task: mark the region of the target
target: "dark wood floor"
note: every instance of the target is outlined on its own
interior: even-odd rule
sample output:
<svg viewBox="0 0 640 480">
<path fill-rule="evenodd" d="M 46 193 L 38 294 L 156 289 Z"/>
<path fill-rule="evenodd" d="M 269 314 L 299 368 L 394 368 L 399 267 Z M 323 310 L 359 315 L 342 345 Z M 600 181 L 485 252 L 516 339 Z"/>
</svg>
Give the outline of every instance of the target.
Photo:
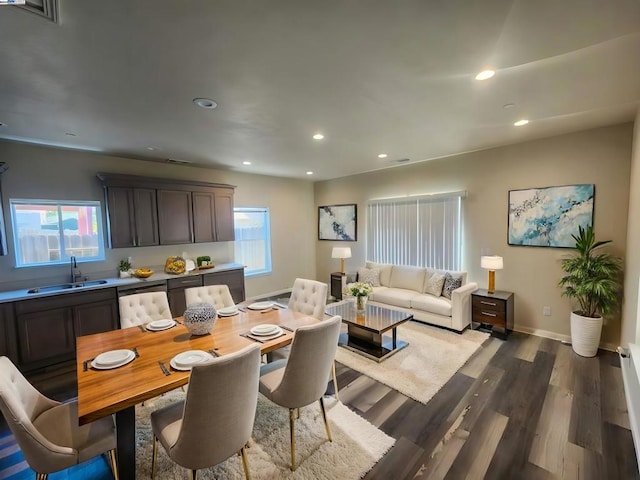
<svg viewBox="0 0 640 480">
<path fill-rule="evenodd" d="M 619 361 L 615 353 L 601 351 L 596 358 L 586 359 L 575 355 L 570 347 L 555 341 L 513 332 L 506 343 L 492 337 L 427 405 L 423 405 L 347 367 L 339 365 L 338 374 L 341 401 L 397 440 L 396 444 L 365 478 L 370 479 L 447 479 L 519 479 L 569 479 L 606 480 L 639 478 L 631 434 L 629 428 Z M 73 364 L 29 378 L 39 389 L 58 399 L 64 399 L 74 395 L 75 373 Z"/>
</svg>

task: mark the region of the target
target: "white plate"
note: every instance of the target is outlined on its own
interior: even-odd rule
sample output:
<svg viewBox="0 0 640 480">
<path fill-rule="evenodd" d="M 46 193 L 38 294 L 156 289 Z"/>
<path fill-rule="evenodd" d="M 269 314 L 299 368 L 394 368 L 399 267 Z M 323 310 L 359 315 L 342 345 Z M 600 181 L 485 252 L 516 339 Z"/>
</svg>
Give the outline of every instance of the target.
<svg viewBox="0 0 640 480">
<path fill-rule="evenodd" d="M 95 357 L 94 362 L 99 365 L 104 366 L 111 366 L 122 362 L 130 357 L 130 355 L 135 355 L 133 351 L 126 349 L 121 350 L 115 350 L 102 353 Z"/>
<path fill-rule="evenodd" d="M 192 350 L 177 355 L 170 360 L 170 364 L 175 370 L 188 371 L 194 366 L 206 363 L 214 358 L 214 356 L 205 351 L 197 350 Z"/>
<path fill-rule="evenodd" d="M 268 309 L 273 307 L 273 302 L 268 302 L 264 301 L 266 302 L 258 302 L 250 304 L 247 308 L 254 310 L 263 310 Z"/>
<path fill-rule="evenodd" d="M 172 319 L 160 319 L 162 320 L 157 320 L 147 323 L 145 327 L 150 330 L 156 330 L 154 331 L 164 330 L 172 327 L 177 323 Z"/>
<path fill-rule="evenodd" d="M 282 333 L 282 329 L 279 327 L 275 325 L 271 325 L 271 327 L 274 327 L 267 330 L 261 330 L 257 327 L 261 327 L 262 326 L 253 327 L 251 330 L 251 334 L 255 335 L 256 336 L 270 336 Z"/>
<path fill-rule="evenodd" d="M 126 364 L 130 362 L 135 359 L 135 352 L 128 350 L 122 350 L 130 353 L 119 362 L 107 365 L 106 364 L 98 363 L 97 360 L 99 356 L 91 362 L 91 366 L 96 369 L 100 370 L 104 370 L 117 368 Z M 104 352 L 107 353 L 113 353 L 111 352 Z"/>
<path fill-rule="evenodd" d="M 218 314 L 221 316 L 229 316 L 237 314 L 239 311 L 236 305 L 231 307 L 228 307 L 222 308 L 218 310 Z"/>
</svg>

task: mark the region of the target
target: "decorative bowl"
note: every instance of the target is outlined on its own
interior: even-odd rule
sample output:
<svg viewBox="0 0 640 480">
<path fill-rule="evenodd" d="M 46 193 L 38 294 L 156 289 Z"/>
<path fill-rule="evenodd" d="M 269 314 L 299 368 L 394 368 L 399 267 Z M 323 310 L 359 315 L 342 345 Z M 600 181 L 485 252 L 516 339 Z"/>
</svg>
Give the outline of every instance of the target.
<svg viewBox="0 0 640 480">
<path fill-rule="evenodd" d="M 188 306 L 184 313 L 184 325 L 192 335 L 204 335 L 210 333 L 217 319 L 217 313 L 214 305 L 207 303 L 195 303 Z"/>
<path fill-rule="evenodd" d="M 141 278 L 147 278 L 151 276 L 154 272 L 150 269 L 146 268 L 141 268 L 133 271 L 133 273 L 136 277 Z"/>
</svg>

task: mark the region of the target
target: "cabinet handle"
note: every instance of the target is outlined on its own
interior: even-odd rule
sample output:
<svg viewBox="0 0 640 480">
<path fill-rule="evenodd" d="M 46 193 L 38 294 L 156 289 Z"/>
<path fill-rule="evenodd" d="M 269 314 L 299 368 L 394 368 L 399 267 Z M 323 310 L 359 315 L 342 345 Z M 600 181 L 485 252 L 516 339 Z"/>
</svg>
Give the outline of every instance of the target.
<svg viewBox="0 0 640 480">
<path fill-rule="evenodd" d="M 497 317 L 497 314 L 493 313 L 486 312 L 482 311 L 481 314 L 486 316 Z"/>
<path fill-rule="evenodd" d="M 481 299 L 480 303 L 486 305 L 492 306 L 496 306 L 497 304 L 495 303 L 483 301 Z"/>
</svg>

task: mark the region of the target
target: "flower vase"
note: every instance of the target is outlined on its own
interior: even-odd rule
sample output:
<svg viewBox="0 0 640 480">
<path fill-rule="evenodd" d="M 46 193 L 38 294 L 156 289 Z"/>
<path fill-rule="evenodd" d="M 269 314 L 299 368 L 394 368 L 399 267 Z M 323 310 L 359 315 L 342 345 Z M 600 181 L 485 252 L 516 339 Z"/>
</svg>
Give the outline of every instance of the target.
<svg viewBox="0 0 640 480">
<path fill-rule="evenodd" d="M 217 312 L 213 304 L 205 303 L 195 303 L 188 306 L 183 315 L 184 325 L 191 335 L 204 335 L 209 333 L 212 329 L 217 319 Z"/>
<path fill-rule="evenodd" d="M 359 312 L 365 312 L 366 310 L 366 305 L 368 300 L 368 296 L 364 295 L 365 296 L 356 296 L 356 310 Z"/>
</svg>

